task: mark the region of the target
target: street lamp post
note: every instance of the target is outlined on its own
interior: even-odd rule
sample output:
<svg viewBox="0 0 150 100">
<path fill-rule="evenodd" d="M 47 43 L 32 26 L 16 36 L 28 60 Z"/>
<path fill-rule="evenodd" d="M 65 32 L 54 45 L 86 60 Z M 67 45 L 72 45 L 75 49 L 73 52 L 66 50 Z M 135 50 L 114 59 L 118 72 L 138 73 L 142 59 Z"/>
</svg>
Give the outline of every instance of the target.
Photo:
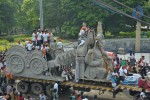
<svg viewBox="0 0 150 100">
<path fill-rule="evenodd" d="M 43 9 L 42 4 L 42 0 L 40 0 L 40 28 L 42 31 L 44 27 L 43 26 Z"/>
</svg>

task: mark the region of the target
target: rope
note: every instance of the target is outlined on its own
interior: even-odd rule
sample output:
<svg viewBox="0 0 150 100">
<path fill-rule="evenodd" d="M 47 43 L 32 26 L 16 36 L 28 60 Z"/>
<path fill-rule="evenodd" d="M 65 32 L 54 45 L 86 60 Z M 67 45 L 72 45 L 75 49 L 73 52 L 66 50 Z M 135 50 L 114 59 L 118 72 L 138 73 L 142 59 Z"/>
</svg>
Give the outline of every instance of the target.
<svg viewBox="0 0 150 100">
<path fill-rule="evenodd" d="M 145 24 L 150 25 L 150 23 L 144 21 L 140 19 L 133 17 L 130 15 L 112 6 L 106 3 L 101 0 L 91 0 L 92 2 L 96 2 L 96 3 L 108 8 L 109 8 L 115 12 L 116 12 L 125 16 L 133 19 Z"/>
<path fill-rule="evenodd" d="M 120 2 L 116 0 L 112 0 L 112 1 L 125 7 L 133 11 L 134 9 Z M 149 19 L 150 19 L 150 17 L 143 14 L 143 16 Z M 137 11 L 137 13 L 138 13 L 138 12 Z"/>
</svg>

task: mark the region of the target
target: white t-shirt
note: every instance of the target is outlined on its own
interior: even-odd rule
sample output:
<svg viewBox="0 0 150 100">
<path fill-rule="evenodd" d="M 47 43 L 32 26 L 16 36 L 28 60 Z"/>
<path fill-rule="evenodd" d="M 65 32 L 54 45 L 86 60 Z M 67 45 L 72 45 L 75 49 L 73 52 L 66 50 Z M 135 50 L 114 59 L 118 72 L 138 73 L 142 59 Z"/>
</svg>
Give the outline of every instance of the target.
<svg viewBox="0 0 150 100">
<path fill-rule="evenodd" d="M 146 96 L 144 92 L 141 92 L 140 95 L 141 98 L 145 98 Z"/>
<path fill-rule="evenodd" d="M 44 95 L 40 95 L 40 100 L 46 100 L 46 96 Z"/>
<path fill-rule="evenodd" d="M 30 42 L 29 41 L 25 41 L 25 45 L 28 46 L 26 45 Z"/>
<path fill-rule="evenodd" d="M 32 35 L 32 41 L 36 41 L 36 34 L 34 32 Z"/>
<path fill-rule="evenodd" d="M 31 51 L 32 50 L 33 44 L 27 44 L 27 49 Z"/>
<path fill-rule="evenodd" d="M 62 48 L 63 46 L 62 42 L 58 42 L 57 44 L 58 48 Z"/>
<path fill-rule="evenodd" d="M 49 34 L 45 34 L 43 35 L 44 41 L 48 41 Z"/>
<path fill-rule="evenodd" d="M 17 44 L 22 47 L 23 47 L 23 44 Z"/>
<path fill-rule="evenodd" d="M 0 100 L 7 100 L 2 96 L 0 96 Z"/>
<path fill-rule="evenodd" d="M 5 60 L 4 62 L 4 66 L 6 66 L 7 65 Z"/>
<path fill-rule="evenodd" d="M 118 73 L 113 72 L 112 75 L 113 76 L 119 76 Z"/>
<path fill-rule="evenodd" d="M 124 73 L 128 74 L 127 73 L 127 69 L 122 69 L 122 66 L 119 70 L 120 76 L 126 76 Z"/>
<path fill-rule="evenodd" d="M 0 69 L 4 66 L 3 63 L 0 62 Z"/>
<path fill-rule="evenodd" d="M 61 77 L 62 77 L 66 76 L 66 72 L 63 70 L 62 74 L 61 72 Z"/>
<path fill-rule="evenodd" d="M 47 52 L 49 49 L 49 47 L 47 46 L 45 48 Z"/>
<path fill-rule="evenodd" d="M 12 87 L 8 85 L 6 88 L 7 94 L 10 94 L 12 91 Z"/>
<path fill-rule="evenodd" d="M 79 36 L 83 36 L 85 32 L 84 30 L 80 30 L 79 35 Z"/>
<path fill-rule="evenodd" d="M 117 61 L 115 60 L 114 62 L 114 66 L 117 66 Z"/>
<path fill-rule="evenodd" d="M 38 31 L 37 36 L 37 40 L 42 40 L 42 33 L 39 33 Z"/>
<path fill-rule="evenodd" d="M 56 82 L 54 85 L 54 89 L 56 89 L 58 93 L 58 85 Z"/>
<path fill-rule="evenodd" d="M 85 99 L 81 99 L 84 100 L 89 100 L 87 98 L 83 98 Z"/>
</svg>

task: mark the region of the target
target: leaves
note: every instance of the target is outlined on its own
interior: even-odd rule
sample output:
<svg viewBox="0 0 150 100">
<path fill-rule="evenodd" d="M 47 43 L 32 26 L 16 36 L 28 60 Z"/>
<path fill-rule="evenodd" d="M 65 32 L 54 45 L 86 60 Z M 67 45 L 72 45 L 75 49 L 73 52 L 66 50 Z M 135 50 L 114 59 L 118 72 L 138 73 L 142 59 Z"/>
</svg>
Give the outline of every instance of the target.
<svg viewBox="0 0 150 100">
<path fill-rule="evenodd" d="M 127 31 L 129 32 L 135 30 L 135 27 L 136 21 L 114 12 L 114 11 L 105 7 L 101 4 L 99 5 L 95 4 L 89 0 L 43 0 L 43 10 L 44 24 L 44 28 L 48 28 L 52 30 L 55 29 L 57 34 L 62 33 L 64 34 L 62 35 L 68 36 L 77 37 L 78 33 L 83 22 L 86 22 L 88 26 L 93 28 L 96 29 L 98 21 L 102 21 L 103 25 L 103 28 L 104 32 L 110 31 L 113 35 L 117 36 L 122 31 L 126 32 Z M 40 27 L 40 22 L 39 18 L 40 14 L 40 9 L 39 0 L 0 0 L 0 31 L 9 30 L 13 29 L 14 27 L 18 27 L 26 30 L 30 32 L 32 31 L 30 30 L 36 29 Z M 138 5 L 142 6 L 145 15 L 149 15 L 150 9 L 150 0 L 149 1 L 145 0 L 117 0 L 120 2 L 132 8 L 134 8 Z M 124 12 L 131 15 L 132 14 L 132 10 L 113 2 L 112 0 L 101 0 L 108 4 L 114 7 L 115 7 Z M 142 18 L 142 20 L 149 21 L 147 18 Z"/>
</svg>

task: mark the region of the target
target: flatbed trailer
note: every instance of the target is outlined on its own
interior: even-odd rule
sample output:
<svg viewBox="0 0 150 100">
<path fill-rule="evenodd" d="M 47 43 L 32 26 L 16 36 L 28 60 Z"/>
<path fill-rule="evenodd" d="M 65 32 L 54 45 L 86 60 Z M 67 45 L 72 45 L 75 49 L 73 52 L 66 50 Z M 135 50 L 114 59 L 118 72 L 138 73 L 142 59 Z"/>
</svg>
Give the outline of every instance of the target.
<svg viewBox="0 0 150 100">
<path fill-rule="evenodd" d="M 63 81 L 65 82 L 59 82 L 59 86 L 62 87 L 60 88 L 65 90 L 65 91 L 71 87 L 75 90 L 85 91 L 89 92 L 91 90 L 99 90 L 99 94 L 103 93 L 107 91 L 107 92 L 111 92 L 113 97 L 115 97 L 116 94 L 124 90 L 129 90 L 130 93 L 135 94 L 133 93 L 138 93 L 142 91 L 142 88 L 139 87 L 135 85 L 121 85 L 121 84 L 119 85 L 115 88 L 107 86 L 103 86 L 95 85 L 94 83 L 92 84 L 80 83 L 68 81 Z M 32 78 L 22 77 L 17 76 L 13 76 L 12 79 L 19 80 L 24 83 L 22 84 L 18 84 L 17 87 L 19 90 L 17 91 L 21 91 L 25 93 L 27 92 L 23 90 L 20 88 L 26 89 L 24 88 L 30 87 L 30 89 L 32 89 L 32 84 L 41 84 L 45 93 L 50 96 L 51 96 L 52 92 L 51 94 L 53 87 L 53 83 L 54 85 L 55 81 L 49 80 L 36 79 Z M 37 91 L 35 88 L 34 90 L 35 90 L 34 94 L 39 94 L 41 90 L 41 86 L 37 85 L 33 87 L 38 88 Z M 30 90 L 32 91 L 33 91 L 33 90 Z"/>
</svg>

